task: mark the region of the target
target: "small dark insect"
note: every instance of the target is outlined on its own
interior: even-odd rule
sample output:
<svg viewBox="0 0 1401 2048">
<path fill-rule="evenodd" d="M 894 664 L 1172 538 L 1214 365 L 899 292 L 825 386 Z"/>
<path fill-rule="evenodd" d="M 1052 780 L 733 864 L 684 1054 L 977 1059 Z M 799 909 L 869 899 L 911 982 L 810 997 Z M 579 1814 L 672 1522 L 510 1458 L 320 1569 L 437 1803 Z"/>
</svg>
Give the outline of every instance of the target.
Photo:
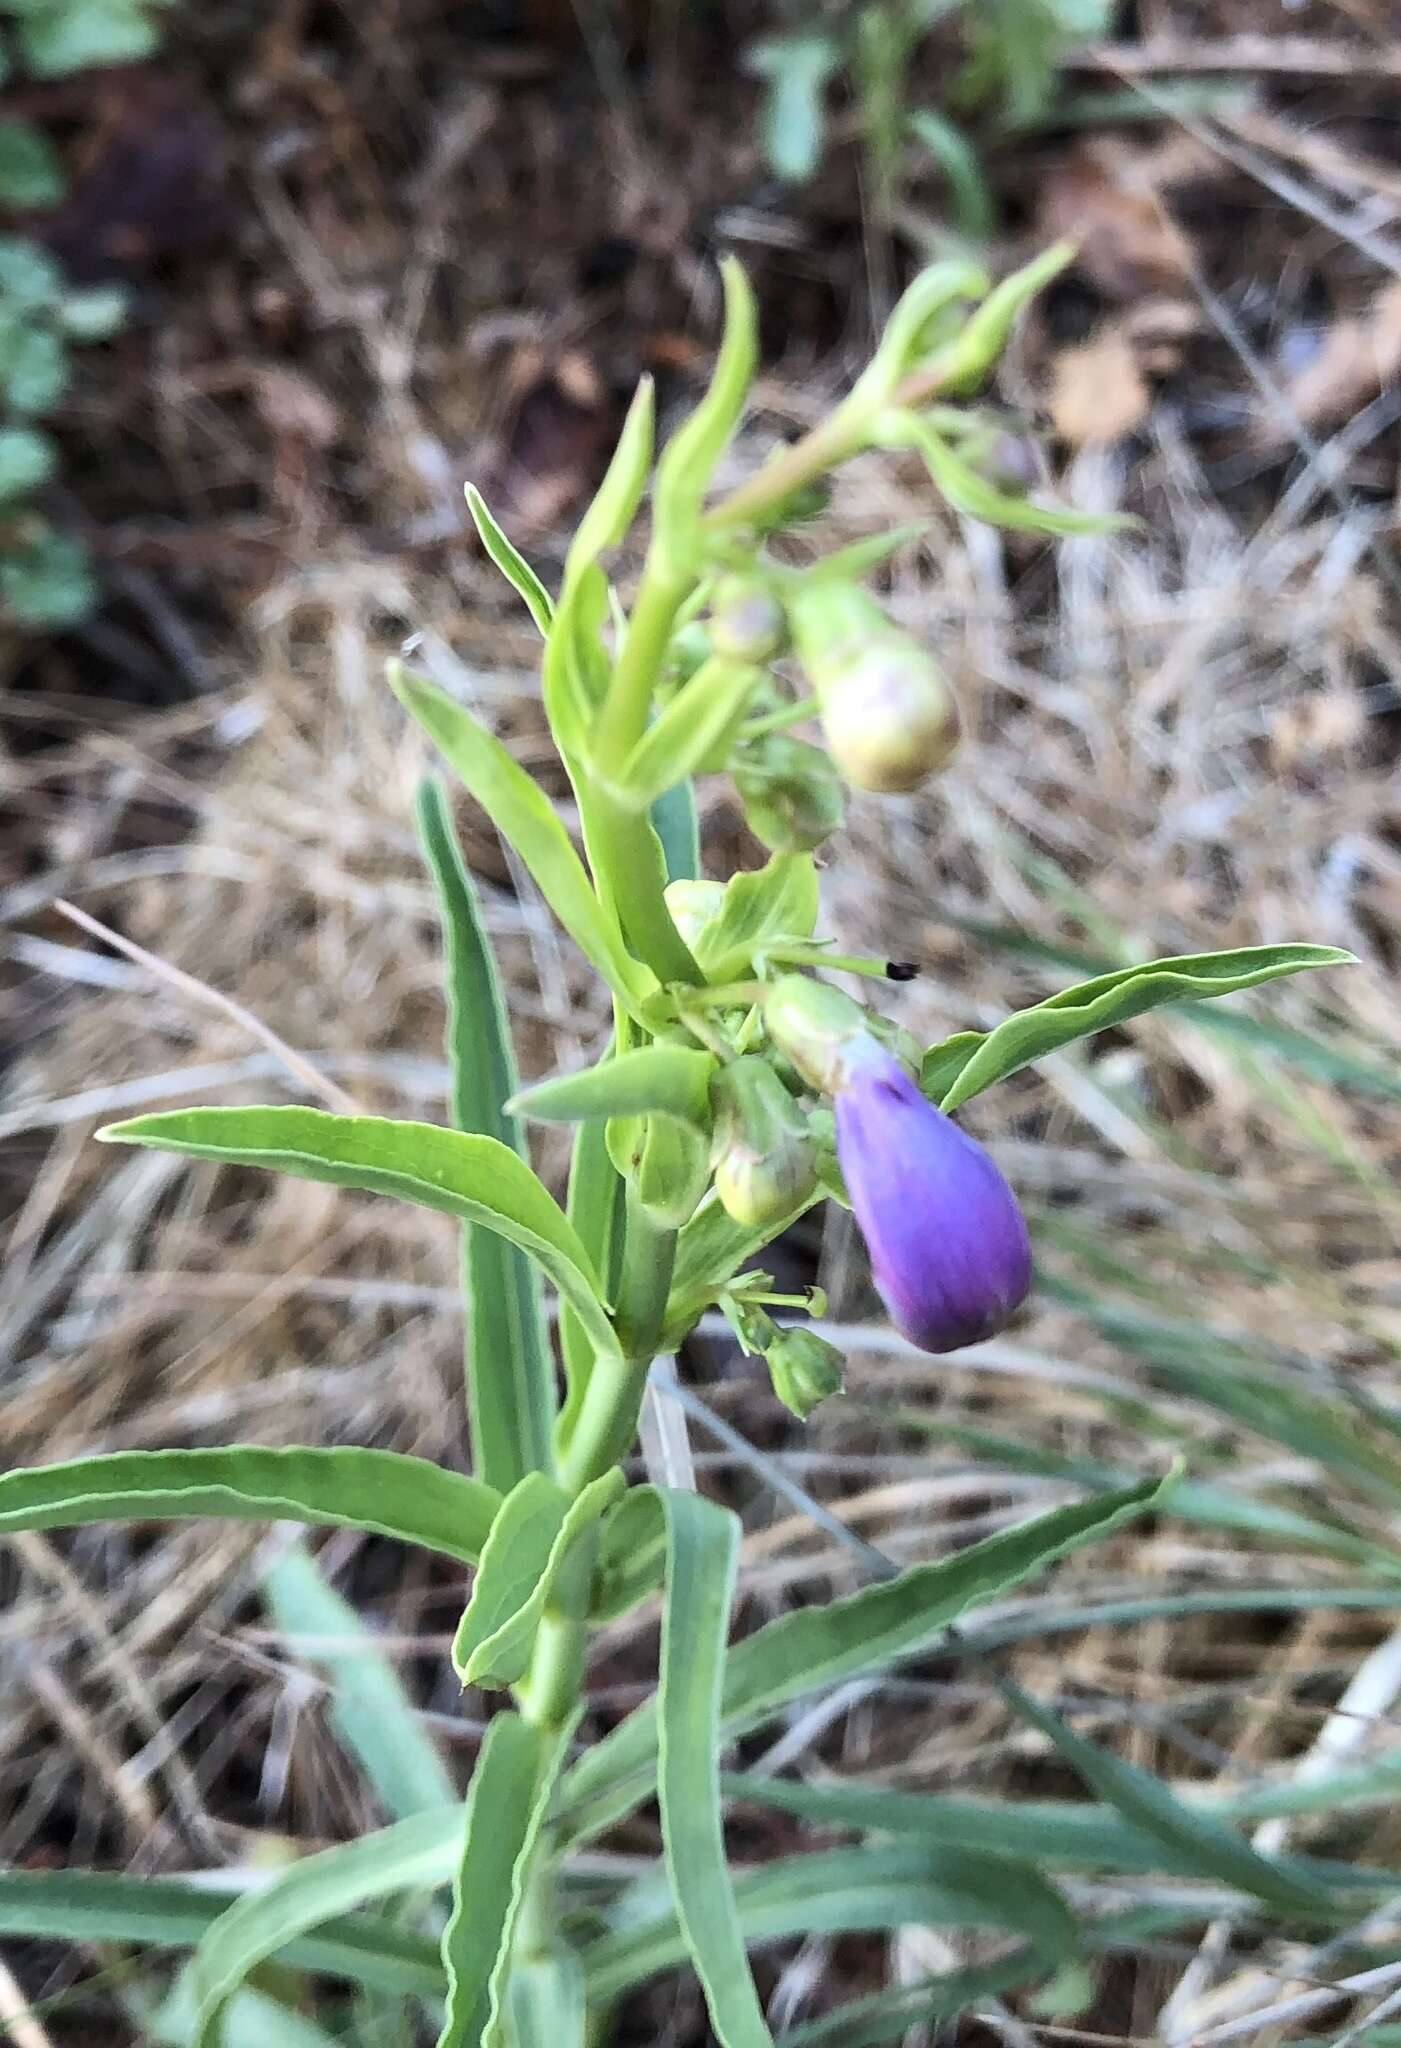
<svg viewBox="0 0 1401 2048">
<path fill-rule="evenodd" d="M 900 983 L 909 982 L 916 978 L 921 971 L 917 963 L 891 960 L 886 963 L 885 972 L 890 981 Z"/>
</svg>

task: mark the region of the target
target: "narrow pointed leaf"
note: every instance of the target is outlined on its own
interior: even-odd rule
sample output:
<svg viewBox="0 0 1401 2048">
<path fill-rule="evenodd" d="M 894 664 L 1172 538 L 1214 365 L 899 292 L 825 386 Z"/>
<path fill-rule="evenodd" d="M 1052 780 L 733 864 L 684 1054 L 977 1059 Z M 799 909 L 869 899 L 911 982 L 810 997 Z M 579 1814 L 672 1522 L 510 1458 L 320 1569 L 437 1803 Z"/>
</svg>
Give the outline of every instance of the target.
<svg viewBox="0 0 1401 2048">
<path fill-rule="evenodd" d="M 662 711 L 630 753 L 616 780 L 620 796 L 632 809 L 648 810 L 677 784 L 715 764 L 713 759 L 735 735 L 751 700 L 764 679 L 762 669 L 714 657 L 700 669 Z"/>
<path fill-rule="evenodd" d="M 443 1957 L 450 1981 L 447 2014 L 437 2048 L 505 2048 L 507 1988 L 513 1937 L 537 1840 L 561 1758 L 572 1733 L 572 1723 L 560 1731 L 545 1731 L 509 1712 L 491 1721 L 473 1776 L 454 1887 L 454 1910 L 443 1935 Z"/>
<path fill-rule="evenodd" d="M 658 1782 L 667 1872 L 682 1940 L 700 1979 L 720 2048 L 772 2048 L 772 2038 L 751 1976 L 725 1854 L 718 1771 L 721 1690 L 738 1558 L 739 1522 L 731 1512 L 694 1495 L 666 1489 L 661 1495 L 667 1527 L 667 1586 L 663 1620 L 658 1715 Z"/>
<path fill-rule="evenodd" d="M 426 1124 L 337 1115 L 295 1106 L 207 1108 L 152 1114 L 109 1127 L 98 1134 L 106 1141 L 146 1145 L 216 1162 L 259 1167 L 315 1181 L 390 1195 L 498 1232 L 530 1253 L 575 1307 L 597 1343 L 610 1350 L 617 1347 L 586 1253 L 571 1225 L 541 1182 L 510 1147 L 493 1138 Z"/>
<path fill-rule="evenodd" d="M 1102 1749 L 1073 1730 L 1064 1720 L 1005 1677 L 997 1682 L 1010 1707 L 1037 1729 L 1086 1784 L 1137 1829 L 1157 1840 L 1175 1856 L 1187 1855 L 1202 1878 L 1214 1878 L 1265 1901 L 1281 1913 L 1308 1921 L 1331 1917 L 1337 1905 L 1329 1889 L 1291 1866 L 1261 1854 L 1224 1821 L 1198 1807 L 1187 1806 L 1156 1776 Z"/>
<path fill-rule="evenodd" d="M 463 1228 L 463 1263 L 467 1316 L 465 1359 L 471 1429 L 477 1471 L 490 1484 L 506 1491 L 527 1471 L 549 1469 L 555 1406 L 555 1387 L 537 1265 L 522 1248 L 475 1224 Z M 506 1107 L 519 1082 L 494 954 L 483 926 L 475 891 L 458 846 L 445 793 L 430 779 L 419 788 L 419 833 L 436 888 L 444 934 L 452 1120 L 459 1130 L 491 1136 L 528 1159 L 521 1122 Z"/>
<path fill-rule="evenodd" d="M 1045 1969 L 1076 1953 L 1079 1935 L 1075 1917 L 1056 1889 L 1028 1864 L 974 1850 L 905 1842 L 793 1855 L 748 1870 L 733 1882 L 733 1903 L 744 1942 L 753 1947 L 796 1936 L 894 1930 L 907 1922 L 927 1927 L 993 1928 L 1031 1936 L 1031 1958 Z M 651 1914 L 634 1901 L 626 1925 L 586 1950 L 585 1965 L 591 1991 L 598 1998 L 609 1998 L 677 1965 L 691 1948 L 678 1912 L 660 1896 Z"/>
<path fill-rule="evenodd" d="M 0 1935 L 88 1944 L 118 1943 L 164 1951 L 193 1948 L 232 1910 L 226 1895 L 204 1884 L 84 1871 L 32 1872 L 0 1871 Z M 289 1927 L 278 1949 L 287 1966 L 338 1976 L 390 1994 L 429 1997 L 442 1994 L 444 1976 L 436 1944 L 382 1919 L 323 1917 L 306 1933 Z M 452 1867 L 440 1844 L 433 1883 L 445 1881 Z M 461 1826 L 459 1809 L 453 1834 L 444 1841 L 454 1848 Z"/>
<path fill-rule="evenodd" d="M 1061 1508 L 971 1546 L 951 1558 L 912 1568 L 895 1579 L 814 1608 L 788 1613 L 741 1642 L 727 1658 L 721 1709 L 721 1733 L 726 1740 L 765 1721 L 792 1701 L 822 1687 L 927 1651 L 958 1618 L 1085 1544 L 1107 1536 L 1160 1501 L 1171 1482 L 1151 1481 Z M 655 1702 L 646 1702 L 600 1742 L 569 1773 L 562 1789 L 569 1831 L 577 1837 L 610 1823 L 647 1796 L 657 1765 L 657 1714 Z"/>
<path fill-rule="evenodd" d="M 613 1270 L 622 1230 L 624 1183 L 613 1164 L 607 1147 L 607 1124 L 592 1120 L 579 1126 L 572 1155 L 566 1209 L 610 1297 L 613 1284 Z M 565 1300 L 560 1309 L 560 1345 L 565 1371 L 565 1398 L 556 1428 L 556 1455 L 565 1453 L 597 1354 L 588 1326 Z"/>
<path fill-rule="evenodd" d="M 399 664 L 391 664 L 390 680 L 397 696 L 442 751 L 445 759 L 521 858 L 552 911 L 592 965 L 630 1009 L 638 1007 L 652 986 L 652 976 L 629 954 L 618 925 L 595 893 L 583 864 L 547 795 L 492 734 L 488 733 L 466 709 L 432 683 Z"/>
<path fill-rule="evenodd" d="M 678 1044 L 658 1043 L 615 1055 L 590 1068 L 538 1082 L 514 1098 L 512 1106 L 528 1119 L 549 1122 L 578 1122 L 590 1119 L 661 1113 L 708 1131 L 710 1124 L 710 1085 L 718 1064 L 713 1054 Z"/>
<path fill-rule="evenodd" d="M 1340 949 L 1306 944 L 1287 944 L 1163 959 L 1097 976 L 1010 1017 L 986 1033 L 963 1032 L 931 1049 L 924 1060 L 923 1087 L 947 1111 L 952 1111 L 988 1087 L 1048 1053 L 1075 1040 L 1120 1025 L 1155 1008 L 1234 993 L 1304 969 L 1349 964 L 1355 957 Z"/>
<path fill-rule="evenodd" d="M 505 1500 L 493 1526 L 453 1648 L 453 1663 L 463 1683 L 496 1690 L 517 1682 L 526 1672 L 541 1618 L 561 1568 L 575 1541 L 625 1490 L 623 1474 L 615 1468 L 573 1497 L 540 1473 L 527 1474 Z"/>
<path fill-rule="evenodd" d="M 254 1970 L 300 1936 L 368 1902 L 437 1885 L 443 1879 L 444 1827 L 442 1815 L 425 1813 L 349 1843 L 322 1851 L 291 1866 L 262 1889 L 245 1895 L 219 1915 L 199 1941 L 189 1968 L 197 2012 L 196 2048 L 216 2048 L 221 2011 Z"/>
<path fill-rule="evenodd" d="M 566 559 L 565 582 L 569 587 L 600 555 L 618 544 L 629 529 L 639 507 L 651 467 L 654 442 L 655 400 L 652 378 L 644 376 L 638 384 L 603 481 L 577 527 Z"/>
<path fill-rule="evenodd" d="M 725 298 L 725 331 L 715 369 L 705 396 L 666 447 L 659 463 L 654 491 L 654 553 L 669 577 L 689 577 L 699 568 L 701 504 L 715 465 L 739 422 L 758 358 L 757 311 L 753 293 L 742 267 L 731 257 L 722 262 Z"/>
<path fill-rule="evenodd" d="M 524 602 L 542 635 L 548 635 L 554 611 L 553 602 L 540 578 L 510 541 L 489 510 L 479 489 L 472 482 L 465 486 L 466 501 L 472 518 L 487 554 Z"/>
<path fill-rule="evenodd" d="M 213 1518 L 253 1521 L 292 1520 L 383 1535 L 475 1564 L 501 1503 L 499 1495 L 482 1483 L 402 1453 L 353 1447 L 268 1449 L 255 1445 L 203 1449 L 115 1453 L 0 1474 L 0 1533 L 101 1523 Z"/>
</svg>

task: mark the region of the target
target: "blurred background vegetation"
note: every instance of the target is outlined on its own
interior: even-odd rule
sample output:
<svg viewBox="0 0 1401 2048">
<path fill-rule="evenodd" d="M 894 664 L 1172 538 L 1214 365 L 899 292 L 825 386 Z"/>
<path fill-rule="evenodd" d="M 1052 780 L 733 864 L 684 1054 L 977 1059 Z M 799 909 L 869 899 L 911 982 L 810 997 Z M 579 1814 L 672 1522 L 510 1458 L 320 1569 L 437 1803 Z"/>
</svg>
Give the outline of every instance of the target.
<svg viewBox="0 0 1401 2048">
<path fill-rule="evenodd" d="M 932 1556 L 1108 1478 L 1193 1460 L 1184 1511 L 1085 1554 L 998 1618 L 1018 1676 L 1120 1755 L 1259 1824 L 1266 1844 L 1396 1868 L 1401 1747 L 1401 1258 L 1398 1253 L 1401 642 L 1401 31 L 1385 0 L 669 0 L 385 0 L 373 9 L 313 0 L 2 0 L 0 145 L 0 935 L 1 1459 L 237 1439 L 378 1442 L 460 1463 L 454 1233 L 392 1206 L 92 1147 L 104 1117 L 192 1099 L 258 1100 L 286 1085 L 234 1000 L 381 1112 L 437 1117 L 443 1088 L 435 926 L 410 822 L 421 753 L 380 681 L 405 638 L 548 778 L 530 628 L 476 549 L 461 490 L 470 476 L 548 580 L 642 370 L 675 418 L 703 384 L 718 326 L 717 251 L 736 250 L 762 296 L 766 364 L 739 466 L 817 417 L 914 266 L 953 249 L 1003 268 L 1064 233 L 1080 253 L 1025 326 L 1001 376 L 1007 474 L 1141 527 L 1050 546 L 949 518 L 898 460 L 852 464 L 811 530 L 814 552 L 889 520 L 911 525 L 884 597 L 939 649 L 964 699 L 968 743 L 935 795 L 855 804 L 822 877 L 829 930 L 921 968 L 890 1003 L 929 1039 L 1132 957 L 1304 937 L 1351 947 L 1363 964 L 1203 1012 L 1170 1011 L 1043 1063 L 971 1116 L 1027 1199 L 1043 1265 L 1034 1309 L 1007 1338 L 934 1362 L 888 1337 L 842 1218 L 806 1226 L 782 1249 L 795 1285 L 821 1280 L 852 1365 L 849 1396 L 800 1428 L 719 1330 L 702 1330 L 683 1370 L 756 1457 L 691 1428 L 701 1479 L 746 1513 L 748 1618 L 854 1582 L 844 1550 L 771 1494 L 777 1468 L 898 1559 Z M 189 1869 L 290 1856 L 466 1778 L 482 1722 L 444 1656 L 463 1590 L 449 1567 L 341 1535 L 306 1557 L 252 1531 L 172 1528 L 23 1537 L 0 1558 L 0 1863 Z M 1205 1897 L 1189 1931 L 1128 1942 L 1056 2009 L 1002 2015 L 1005 2039 L 1338 2035 L 1372 2009 L 1343 1997 L 1288 2026 L 1268 2016 L 1290 1991 L 1397 1958 L 1397 1922 L 1370 1896 L 1339 1953 L 1309 1953 Z M 750 1767 L 1004 1800 L 1078 1789 L 972 1668 L 938 1659 L 806 1709 Z M 608 1028 L 599 997 L 478 814 L 460 811 L 530 1074 L 578 1060 Z M 20 2045 L 151 2039 L 153 1980 L 114 1950 L 28 1943 L 0 1965 L 0 2031 Z M 777 2018 L 811 2022 L 842 1997 L 949 1964 L 941 1936 L 786 1942 L 765 1963 Z M 654 1616 L 618 1623 L 593 1678 L 599 1727 L 651 1685 Z M 700 2048 L 697 1997 L 669 1983 L 632 1999 L 619 2038 Z M 717 863 L 757 861 L 730 792 L 700 793 Z M 797 1839 L 792 1815 L 747 1809 L 734 1851 L 756 1861 Z M 73 927 L 58 897 L 104 921 L 128 950 Z M 368 1712 L 336 1690 L 350 1667 L 374 1673 Z M 1325 1766 L 1351 1789 L 1311 1797 Z"/>
</svg>

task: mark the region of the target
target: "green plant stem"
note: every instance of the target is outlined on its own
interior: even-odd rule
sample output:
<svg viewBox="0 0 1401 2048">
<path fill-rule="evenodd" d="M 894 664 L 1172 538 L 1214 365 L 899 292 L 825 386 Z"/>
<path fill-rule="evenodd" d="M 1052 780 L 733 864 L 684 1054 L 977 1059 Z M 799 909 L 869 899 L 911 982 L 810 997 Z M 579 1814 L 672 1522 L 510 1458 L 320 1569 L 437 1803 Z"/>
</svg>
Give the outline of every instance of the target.
<svg viewBox="0 0 1401 2048">
<path fill-rule="evenodd" d="M 676 1232 L 654 1224 L 629 1187 L 626 1198 L 624 1243 L 617 1288 L 617 1319 L 622 1346 L 620 1353 L 597 1357 L 560 1471 L 561 1483 L 576 1493 L 626 1455 L 634 1442 L 645 1383 L 665 1319 L 675 1254 Z"/>
<path fill-rule="evenodd" d="M 536 1725 L 552 1732 L 562 1727 L 573 1712 L 582 1691 L 586 1660 L 589 1598 L 597 1551 L 597 1534 L 593 1530 L 581 1538 L 568 1558 L 541 1621 L 529 1670 L 516 1689 L 516 1701 L 522 1716 Z"/>
<path fill-rule="evenodd" d="M 652 700 L 678 614 L 695 580 L 692 576 L 677 576 L 662 568 L 652 554 L 646 564 L 617 663 L 594 730 L 591 750 L 595 763 L 605 777 L 618 771 L 645 730 Z"/>
<path fill-rule="evenodd" d="M 591 865 L 632 949 L 662 982 L 700 983 L 704 977 L 675 926 L 661 891 L 656 840 L 649 818 L 615 802 L 605 789 L 597 785 L 589 792 L 587 832 Z"/>
</svg>

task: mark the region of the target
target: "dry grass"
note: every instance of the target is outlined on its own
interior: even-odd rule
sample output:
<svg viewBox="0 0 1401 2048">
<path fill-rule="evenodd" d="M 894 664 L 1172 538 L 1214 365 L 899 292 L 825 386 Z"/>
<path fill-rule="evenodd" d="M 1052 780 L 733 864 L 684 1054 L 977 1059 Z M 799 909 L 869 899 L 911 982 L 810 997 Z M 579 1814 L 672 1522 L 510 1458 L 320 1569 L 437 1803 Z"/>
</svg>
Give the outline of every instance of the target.
<svg viewBox="0 0 1401 2048">
<path fill-rule="evenodd" d="M 941 647 L 966 709 L 967 742 L 939 791 L 923 801 L 857 804 L 823 871 L 826 928 L 849 946 L 922 964 L 889 1004 L 926 1037 L 991 1020 L 1076 975 L 975 929 L 1129 958 L 1305 936 L 1355 949 L 1359 968 L 1274 988 L 1249 1009 L 1392 1078 L 1369 1093 L 1169 1014 L 1052 1061 L 979 1103 L 973 1117 L 1043 1221 L 1047 1268 L 1122 1308 L 1182 1319 L 1201 1372 L 1228 1382 L 1246 1343 L 1290 1384 L 1398 1407 L 1395 970 L 1401 927 L 1401 804 L 1395 770 L 1398 625 L 1385 510 L 1338 502 L 1325 457 L 1304 455 L 1263 518 L 1220 489 L 1176 407 L 1161 407 L 1134 452 L 1086 451 L 1060 480 L 1077 504 L 1141 514 L 1142 531 L 1045 550 L 941 521 L 894 568 L 891 607 Z M 444 1088 L 435 921 L 411 834 L 411 793 L 426 761 L 380 677 L 410 630 L 529 765 L 550 773 L 528 624 L 455 538 L 435 554 L 403 541 L 403 521 L 435 518 L 425 475 L 455 487 L 463 462 L 424 422 L 452 417 L 449 367 L 408 313 L 430 292 L 422 274 L 392 304 L 356 298 L 354 389 L 378 475 L 398 465 L 397 542 L 324 523 L 260 595 L 208 695 L 116 726 L 81 701 L 52 706 L 66 740 L 9 771 L 46 863 L 0 898 L 21 1040 L 0 1110 L 15 1198 L 0 1292 L 5 1464 L 103 1449 L 236 1440 L 376 1443 L 462 1461 L 454 1233 L 438 1219 L 339 1193 L 95 1148 L 92 1131 L 112 1114 L 192 1100 L 296 1099 L 285 1068 L 235 1020 L 79 937 L 47 909 L 60 894 L 244 1007 L 362 1104 L 395 1115 L 438 1117 Z M 0 1859 L 186 1867 L 344 1836 L 373 1811 L 324 1724 L 324 1691 L 267 1627 L 256 1583 L 280 1536 L 200 1526 L 23 1540 L 4 1560 Z M 698 1340 L 687 1371 L 784 1469 L 897 1559 L 933 1555 L 1071 1494 L 1074 1478 L 1010 1450 L 1153 1470 L 1178 1441 L 1245 1495 L 1348 1512 L 1354 1527 L 1387 1539 L 1391 1511 L 1341 1487 L 1323 1456 L 1239 1426 L 1184 1379 L 1062 1300 L 1041 1299 L 1011 1337 L 935 1363 L 887 1341 L 841 1220 L 791 1256 L 827 1284 L 853 1359 L 849 1396 L 798 1430 L 713 1332 Z M 1015 1654 L 1020 1677 L 1165 1777 L 1238 1785 L 1305 1771 L 1316 1744 L 1355 1760 L 1396 1750 L 1401 1673 L 1384 1612 L 1327 1606 L 1292 1616 L 1201 1616 L 1028 1640 Z M 972 1670 L 947 1665 L 841 1696 L 778 1736 L 782 1758 L 919 1787 L 1069 1791 Z M 607 1024 L 600 996 L 478 814 L 460 818 L 508 982 L 523 1066 L 532 1073 L 588 1056 Z M 442 1654 L 463 1589 L 448 1569 L 338 1535 L 319 1554 L 380 1630 L 464 1781 L 475 1739 Z M 1349 1566 L 1174 1520 L 1122 1538 L 1058 1572 L 1055 1604 L 1240 1585 L 1329 1586 L 1356 1578 Z M 851 1559 L 693 1428 L 699 1471 L 745 1510 L 750 1618 L 852 1583 Z M 1259 1957 L 1224 1940 L 1200 1962 L 1171 1947 L 1114 1979 L 1096 2025 L 1129 2037 L 1247 2010 Z M 931 513 L 920 478 L 864 461 L 842 479 L 813 546 Z M 609 1633 L 595 1676 L 610 1709 L 649 1684 L 647 1614 Z M 822 401 L 804 365 L 779 364 L 738 462 Z M 723 785 L 703 791 L 704 827 L 719 862 L 754 857 Z M 268 230 L 311 263 L 305 220 L 263 185 Z M 1353 1819 L 1346 1853 L 1395 1861 L 1394 1822 Z M 805 1949 L 778 1994 L 796 2009 L 831 1972 Z M 836 1973 L 859 1987 L 879 1973 L 868 1945 L 846 1944 Z M 1013 399 L 1041 376 L 1043 338 L 1013 367 Z M 1305 1980 L 1327 1962 L 1301 1955 L 1264 1964 Z M 937 1960 L 911 1935 L 901 1968 Z"/>
</svg>

